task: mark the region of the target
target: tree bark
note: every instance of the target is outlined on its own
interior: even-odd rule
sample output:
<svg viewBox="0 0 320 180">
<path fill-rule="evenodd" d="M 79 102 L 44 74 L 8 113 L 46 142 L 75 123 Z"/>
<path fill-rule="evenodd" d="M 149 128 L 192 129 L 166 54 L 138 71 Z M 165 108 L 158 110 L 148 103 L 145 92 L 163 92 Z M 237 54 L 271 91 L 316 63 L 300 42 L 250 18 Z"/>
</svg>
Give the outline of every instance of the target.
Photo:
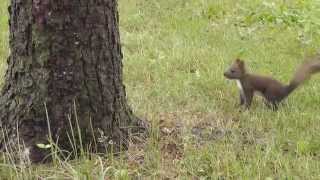
<svg viewBox="0 0 320 180">
<path fill-rule="evenodd" d="M 89 146 L 102 153 L 111 146 L 119 150 L 127 145 L 129 135 L 133 127 L 137 130 L 145 130 L 146 127 L 142 125 L 140 120 L 134 116 L 126 101 L 125 87 L 122 83 L 122 55 L 119 36 L 117 4 L 116 0 L 11 0 L 10 13 L 10 43 L 11 53 L 8 59 L 8 67 L 5 77 L 5 81 L 0 100 L 0 123 L 2 131 L 0 135 L 0 149 L 18 153 L 23 157 L 27 156 L 33 162 L 42 161 L 48 153 L 48 150 L 39 147 L 39 144 L 48 144 L 50 138 L 61 147 L 68 150 L 72 150 L 72 146 L 69 140 L 72 136 L 71 125 L 80 129 L 83 146 Z M 78 129 L 74 128 L 73 132 L 76 136 Z M 78 137 L 77 143 L 81 142 Z"/>
</svg>

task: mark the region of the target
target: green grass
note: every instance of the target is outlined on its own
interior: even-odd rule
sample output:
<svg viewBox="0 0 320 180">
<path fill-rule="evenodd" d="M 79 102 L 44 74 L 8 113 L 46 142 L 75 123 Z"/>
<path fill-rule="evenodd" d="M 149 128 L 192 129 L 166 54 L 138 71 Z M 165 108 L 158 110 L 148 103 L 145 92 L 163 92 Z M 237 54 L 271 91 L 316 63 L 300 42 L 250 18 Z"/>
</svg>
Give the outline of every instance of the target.
<svg viewBox="0 0 320 180">
<path fill-rule="evenodd" d="M 7 61 L 6 61 L 8 54 L 9 50 L 8 41 L 8 33 L 9 35 L 8 28 L 8 17 L 7 10 L 8 2 L 6 1 L 2 3 L 1 2 L 0 9 L 0 78 L 2 79 L 5 72 L 6 64 Z M 0 84 L 1 85 L 3 81 L 1 79 Z"/>
<path fill-rule="evenodd" d="M 199 177 L 206 179 L 214 178 L 241 179 L 320 179 L 320 117 L 319 113 L 320 95 L 320 76 L 315 77 L 289 97 L 286 104 L 277 112 L 269 111 L 263 104 L 261 98 L 255 98 L 252 109 L 248 112 L 239 113 L 237 89 L 234 82 L 228 81 L 222 76 L 223 72 L 237 56 L 245 59 L 249 69 L 254 72 L 272 76 L 284 82 L 289 81 L 297 65 L 301 63 L 305 57 L 316 53 L 320 46 L 320 3 L 316 0 L 283 1 L 233 0 L 119 0 L 121 38 L 123 46 L 125 83 L 129 102 L 137 114 L 148 119 L 153 123 L 154 129 L 151 137 L 145 144 L 133 147 L 120 158 L 99 159 L 75 161 L 49 166 L 15 171 L 10 164 L 6 169 L 11 169 L 10 178 L 26 175 L 31 178 L 38 176 L 45 177 L 96 178 L 105 176 L 98 173 L 106 170 L 106 176 L 117 179 L 127 179 L 133 176 L 151 179 L 171 178 L 184 179 Z M 0 22 L 0 60 L 5 63 L 8 50 L 5 5 L 2 6 Z M 190 133 L 195 126 L 201 126 L 203 135 L 199 137 Z M 144 161 L 140 163 L 135 158 L 144 157 Z M 8 171 L 0 171 L 1 175 Z"/>
</svg>

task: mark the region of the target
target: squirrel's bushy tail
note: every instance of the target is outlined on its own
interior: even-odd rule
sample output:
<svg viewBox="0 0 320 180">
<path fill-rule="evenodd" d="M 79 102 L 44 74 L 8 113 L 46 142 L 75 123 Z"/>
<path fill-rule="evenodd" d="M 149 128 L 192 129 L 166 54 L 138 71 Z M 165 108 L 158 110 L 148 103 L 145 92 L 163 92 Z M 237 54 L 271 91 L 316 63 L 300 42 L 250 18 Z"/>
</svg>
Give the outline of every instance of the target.
<svg viewBox="0 0 320 180">
<path fill-rule="evenodd" d="M 296 71 L 292 79 L 287 87 L 287 95 L 289 94 L 294 90 L 300 85 L 311 77 L 312 74 L 320 72 L 320 56 L 318 55 L 315 59 L 308 61 L 304 62 Z"/>
</svg>

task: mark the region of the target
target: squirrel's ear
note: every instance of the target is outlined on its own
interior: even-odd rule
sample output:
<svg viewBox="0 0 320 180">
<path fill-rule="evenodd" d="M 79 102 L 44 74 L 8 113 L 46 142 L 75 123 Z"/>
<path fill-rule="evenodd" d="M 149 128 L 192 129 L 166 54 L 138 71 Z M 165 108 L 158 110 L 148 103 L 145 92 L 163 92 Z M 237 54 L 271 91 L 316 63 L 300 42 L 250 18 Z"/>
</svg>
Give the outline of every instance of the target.
<svg viewBox="0 0 320 180">
<path fill-rule="evenodd" d="M 244 67 L 244 61 L 243 61 L 239 59 L 237 59 L 237 64 L 238 62 L 239 66 Z"/>
<path fill-rule="evenodd" d="M 238 58 L 237 57 L 236 62 L 240 64 L 244 64 L 244 61 L 243 61 Z"/>
</svg>

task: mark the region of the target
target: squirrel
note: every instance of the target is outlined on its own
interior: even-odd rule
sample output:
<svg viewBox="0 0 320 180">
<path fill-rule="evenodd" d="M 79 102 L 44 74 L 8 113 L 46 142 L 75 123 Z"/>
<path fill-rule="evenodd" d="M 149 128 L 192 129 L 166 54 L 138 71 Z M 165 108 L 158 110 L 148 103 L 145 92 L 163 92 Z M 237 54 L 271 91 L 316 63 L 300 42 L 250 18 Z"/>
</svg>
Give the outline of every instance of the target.
<svg viewBox="0 0 320 180">
<path fill-rule="evenodd" d="M 240 91 L 240 106 L 245 105 L 245 109 L 249 109 L 255 92 L 260 92 L 265 99 L 265 104 L 270 108 L 277 111 L 279 103 L 287 97 L 291 93 L 300 85 L 305 81 L 309 79 L 312 74 L 320 72 L 320 59 L 319 57 L 310 61 L 305 61 L 296 71 L 292 79 L 288 85 L 285 85 L 278 81 L 272 78 L 253 74 L 247 72 L 246 70 L 244 61 L 239 59 L 239 58 L 234 61 L 227 71 L 224 72 L 224 75 L 227 79 L 236 80 L 238 86 Z"/>
</svg>

